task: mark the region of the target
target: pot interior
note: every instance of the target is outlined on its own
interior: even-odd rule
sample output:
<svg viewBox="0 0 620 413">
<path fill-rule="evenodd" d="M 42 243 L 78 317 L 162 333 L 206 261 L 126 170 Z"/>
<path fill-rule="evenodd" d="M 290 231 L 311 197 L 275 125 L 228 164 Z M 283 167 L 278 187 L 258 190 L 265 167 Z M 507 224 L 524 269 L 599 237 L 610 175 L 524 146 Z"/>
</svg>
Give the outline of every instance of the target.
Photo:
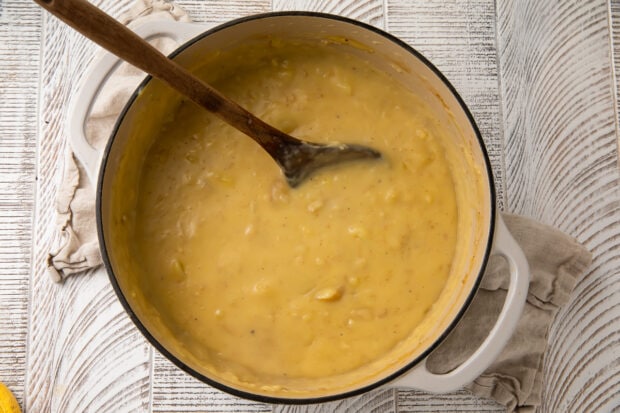
<svg viewBox="0 0 620 413">
<path fill-rule="evenodd" d="M 283 389 L 276 386 L 242 382 L 205 368 L 202 356 L 184 342 L 184 334 L 171 328 L 160 308 L 153 304 L 145 293 L 138 276 L 141 264 L 135 257 L 131 220 L 138 198 L 144 156 L 151 148 L 153 139 L 170 119 L 181 101 L 180 97 L 159 81 L 151 80 L 142 85 L 122 115 L 106 151 L 99 186 L 99 228 L 106 264 L 117 293 L 136 324 L 157 348 L 178 365 L 200 379 L 227 391 L 250 398 L 273 401 L 315 401 L 350 395 L 384 383 L 421 360 L 452 328 L 474 294 L 489 252 L 493 227 L 494 197 L 489 163 L 480 137 L 472 118 L 455 92 L 437 71 L 420 56 L 396 40 L 378 31 L 344 19 L 302 13 L 272 15 L 246 19 L 217 28 L 190 42 L 175 53 L 175 60 L 191 70 L 200 71 L 208 57 L 249 44 L 259 44 L 267 39 L 297 39 L 336 49 L 369 62 L 421 98 L 436 115 L 436 122 L 445 132 L 446 140 L 442 144 L 454 183 L 457 207 L 456 242 L 449 278 L 435 303 L 417 328 L 383 357 L 354 372 L 310 380 L 298 380 L 296 389 Z"/>
</svg>

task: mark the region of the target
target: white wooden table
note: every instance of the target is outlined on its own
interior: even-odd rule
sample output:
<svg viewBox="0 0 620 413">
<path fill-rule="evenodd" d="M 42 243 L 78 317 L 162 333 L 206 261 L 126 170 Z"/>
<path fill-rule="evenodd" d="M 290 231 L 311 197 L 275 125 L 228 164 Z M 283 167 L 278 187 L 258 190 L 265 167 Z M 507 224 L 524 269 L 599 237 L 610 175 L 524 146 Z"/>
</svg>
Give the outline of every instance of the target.
<svg viewBox="0 0 620 413">
<path fill-rule="evenodd" d="M 500 207 L 556 226 L 585 243 L 595 256 L 589 273 L 578 284 L 569 304 L 558 316 L 551 329 L 545 367 L 543 410 L 547 412 L 575 412 L 620 411 L 620 170 L 618 166 L 618 79 L 616 69 L 620 69 L 620 1 L 610 0 L 295 0 L 178 0 L 195 21 L 215 23 L 248 14 L 287 9 L 308 9 L 346 15 L 388 30 L 421 51 L 448 76 L 472 110 L 488 146 L 497 183 Z M 66 142 L 64 130 L 67 103 L 96 48 L 26 0 L 0 0 L 0 380 L 8 385 L 28 412 L 225 411 L 331 412 L 336 410 L 386 412 L 503 411 L 499 405 L 461 392 L 439 396 L 404 390 L 382 390 L 362 397 L 320 406 L 271 406 L 239 400 L 203 385 L 174 367 L 147 344 L 121 308 L 103 272 L 72 278 L 62 285 L 53 284 L 45 271 L 45 260 L 54 236 L 54 197 Z M 96 0 L 97 4 L 117 17 L 129 8 L 133 0 Z"/>
</svg>

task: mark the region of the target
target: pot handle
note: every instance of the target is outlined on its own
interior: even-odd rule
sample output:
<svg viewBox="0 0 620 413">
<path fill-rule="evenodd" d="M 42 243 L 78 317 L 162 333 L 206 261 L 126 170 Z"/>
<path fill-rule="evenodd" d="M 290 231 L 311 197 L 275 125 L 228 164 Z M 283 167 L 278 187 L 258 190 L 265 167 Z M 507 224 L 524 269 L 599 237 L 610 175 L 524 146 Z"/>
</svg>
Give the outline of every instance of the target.
<svg viewBox="0 0 620 413">
<path fill-rule="evenodd" d="M 94 189 L 96 185 L 101 155 L 99 150 L 91 146 L 86 137 L 85 130 L 86 119 L 101 88 L 112 73 L 122 61 L 111 53 L 105 52 L 98 61 L 93 62 L 81 81 L 81 85 L 73 96 L 68 107 L 67 123 L 69 142 L 76 157 L 84 167 L 88 178 Z M 146 39 L 157 37 L 168 37 L 181 44 L 212 27 L 199 24 L 166 20 L 146 22 L 134 29 L 138 35 Z"/>
<path fill-rule="evenodd" d="M 496 226 L 494 249 L 492 253 L 503 256 L 508 262 L 510 273 L 510 281 L 504 305 L 500 314 L 494 326 L 487 337 L 477 350 L 464 362 L 460 366 L 445 374 L 434 374 L 428 370 L 425 359 L 402 377 L 390 383 L 390 387 L 409 387 L 435 393 L 444 393 L 457 390 L 476 379 L 499 355 L 507 343 L 515 329 L 522 313 L 524 307 L 530 279 L 529 267 L 525 256 L 521 249 L 508 230 L 502 218 L 498 215 Z"/>
</svg>

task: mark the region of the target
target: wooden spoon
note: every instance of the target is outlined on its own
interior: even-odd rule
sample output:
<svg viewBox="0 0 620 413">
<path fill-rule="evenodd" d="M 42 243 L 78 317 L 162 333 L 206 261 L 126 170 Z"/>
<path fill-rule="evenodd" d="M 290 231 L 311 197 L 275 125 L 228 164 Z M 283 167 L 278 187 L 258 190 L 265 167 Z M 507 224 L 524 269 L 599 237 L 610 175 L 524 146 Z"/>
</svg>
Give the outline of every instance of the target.
<svg viewBox="0 0 620 413">
<path fill-rule="evenodd" d="M 218 116 L 229 124 L 252 138 L 264 148 L 279 165 L 291 187 L 296 187 L 310 174 L 321 167 L 344 161 L 369 158 L 378 158 L 382 155 L 378 151 L 359 145 L 348 144 L 326 145 L 307 142 L 297 139 L 269 125 L 192 74 L 172 60 L 162 54 L 152 46 L 129 29 L 85 0 L 33 0 L 39 5 L 79 32 L 115 55 L 168 84 L 179 92 Z"/>
</svg>

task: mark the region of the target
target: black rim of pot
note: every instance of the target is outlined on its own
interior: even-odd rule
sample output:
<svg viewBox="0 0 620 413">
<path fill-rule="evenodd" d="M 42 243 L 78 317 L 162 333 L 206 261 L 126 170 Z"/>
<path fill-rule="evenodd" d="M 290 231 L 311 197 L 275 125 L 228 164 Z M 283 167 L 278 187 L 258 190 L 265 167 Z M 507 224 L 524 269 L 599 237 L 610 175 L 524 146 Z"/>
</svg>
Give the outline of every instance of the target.
<svg viewBox="0 0 620 413">
<path fill-rule="evenodd" d="M 252 15 L 233 20 L 208 30 L 188 41 L 168 56 L 173 58 L 195 43 L 216 32 L 245 22 L 276 17 L 305 17 L 322 18 L 351 24 L 380 35 L 413 55 L 427 66 L 443 83 L 450 91 L 466 115 L 477 138 L 485 162 L 491 201 L 489 217 L 490 221 L 488 239 L 479 273 L 471 290 L 458 313 L 440 336 L 420 355 L 396 371 L 372 383 L 352 390 L 325 396 L 302 398 L 293 398 L 269 396 L 241 390 L 216 381 L 196 371 L 168 351 L 147 329 L 131 307 L 119 285 L 113 270 L 107 250 L 102 219 L 102 192 L 108 157 L 119 129 L 127 113 L 139 94 L 152 78 L 148 75 L 131 96 L 118 118 L 109 140 L 103 152 L 96 192 L 96 216 L 98 236 L 104 263 L 113 288 L 124 308 L 140 331 L 155 348 L 182 370 L 201 381 L 218 389 L 239 397 L 265 403 L 288 404 L 313 404 L 337 400 L 362 394 L 379 387 L 405 374 L 431 353 L 448 335 L 455 327 L 471 303 L 478 289 L 491 252 L 495 227 L 496 205 L 496 194 L 490 162 L 484 142 L 473 116 L 456 90 L 443 74 L 425 57 L 406 43 L 394 36 L 382 30 L 362 22 L 341 16 L 324 13 L 290 11 L 292 12 L 275 12 Z"/>
</svg>

